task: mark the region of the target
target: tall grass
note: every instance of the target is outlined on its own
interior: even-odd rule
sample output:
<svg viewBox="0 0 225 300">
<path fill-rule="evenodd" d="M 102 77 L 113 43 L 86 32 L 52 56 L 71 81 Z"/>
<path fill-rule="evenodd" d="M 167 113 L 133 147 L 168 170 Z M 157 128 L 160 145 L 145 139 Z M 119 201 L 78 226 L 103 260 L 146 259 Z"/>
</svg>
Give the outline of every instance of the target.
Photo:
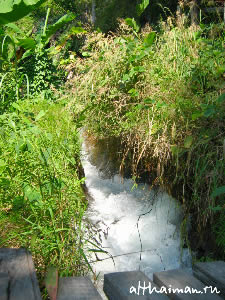
<svg viewBox="0 0 225 300">
<path fill-rule="evenodd" d="M 174 26 L 171 18 L 166 24 L 162 22 L 153 44 L 154 35 L 151 28 L 146 27 L 139 35 L 132 35 L 128 27 L 122 22 L 119 35 L 105 37 L 100 33 L 89 34 L 84 49 L 87 59 L 77 59 L 75 63 L 68 66 L 75 76 L 68 84 L 72 91 L 74 98 L 69 107 L 74 113 L 79 121 L 84 120 L 84 124 L 91 134 L 101 138 L 110 136 L 117 137 L 121 140 L 122 154 L 120 172 L 128 165 L 132 170 L 133 175 L 137 176 L 144 172 L 157 183 L 162 184 L 174 195 L 180 199 L 183 204 L 187 216 L 191 213 L 194 230 L 199 234 L 199 242 L 207 230 L 213 234 L 218 245 L 217 254 L 224 257 L 225 244 L 222 235 L 224 227 L 217 224 L 224 224 L 224 192 L 216 193 L 219 188 L 224 190 L 224 172 L 223 143 L 225 136 L 224 74 L 225 70 L 224 29 L 220 24 L 212 39 L 213 29 L 202 25 L 198 28 L 185 28 L 180 21 L 180 26 Z"/>
<path fill-rule="evenodd" d="M 86 203 L 81 186 L 84 180 L 78 177 L 80 165 L 80 148 L 76 126 L 71 117 L 65 110 L 62 104 L 41 99 L 18 101 L 11 106 L 11 111 L 0 115 L 0 150 L 1 154 L 0 165 L 0 223 L 2 229 L 0 235 L 0 247 L 27 247 L 31 252 L 40 278 L 42 278 L 48 266 L 55 265 L 61 274 L 85 274 L 86 266 L 79 267 L 81 263 L 85 262 L 84 257 L 81 251 L 84 247 L 84 232 L 83 217 L 86 207 Z"/>
</svg>

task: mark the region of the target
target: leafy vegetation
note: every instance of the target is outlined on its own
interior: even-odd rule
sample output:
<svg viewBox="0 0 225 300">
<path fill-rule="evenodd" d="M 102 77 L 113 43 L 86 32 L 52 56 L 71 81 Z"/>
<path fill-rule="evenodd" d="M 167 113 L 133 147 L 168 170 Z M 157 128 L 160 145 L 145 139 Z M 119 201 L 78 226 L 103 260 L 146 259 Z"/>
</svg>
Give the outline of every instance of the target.
<svg viewBox="0 0 225 300">
<path fill-rule="evenodd" d="M 0 86 L 1 93 L 0 116 L 0 223 L 2 230 L 0 237 L 0 247 L 26 247 L 31 251 L 41 282 L 49 265 L 54 265 L 60 273 L 65 275 L 80 274 L 87 272 L 86 263 L 87 259 L 83 250 L 86 246 L 87 237 L 83 217 L 87 205 L 82 187 L 84 182 L 82 175 L 80 161 L 80 146 L 77 126 L 74 122 L 72 116 L 65 109 L 65 101 L 58 99 L 59 91 L 56 96 L 56 88 L 63 84 L 63 77 L 62 72 L 57 70 L 57 64 L 53 65 L 50 43 L 51 37 L 61 28 L 76 17 L 72 14 L 67 14 L 58 19 L 54 24 L 48 25 L 50 9 L 48 9 L 43 26 L 40 31 L 21 29 L 19 24 L 9 23 L 1 28 L 0 37 L 1 49 L 0 53 L 1 73 Z M 21 9 L 20 5 L 16 8 Z"/>
<path fill-rule="evenodd" d="M 84 126 L 89 134 L 99 139 L 110 138 L 118 153 L 121 174 L 129 174 L 137 179 L 145 178 L 153 184 L 162 185 L 183 203 L 185 214 L 183 226 L 191 214 L 192 227 L 198 237 L 198 244 L 190 246 L 199 250 L 202 244 L 209 236 L 214 237 L 215 245 L 207 259 L 218 258 L 225 259 L 225 208 L 224 203 L 225 179 L 225 92 L 224 75 L 225 71 L 224 24 L 216 22 L 206 25 L 203 18 L 199 26 L 189 27 L 188 17 L 179 15 L 175 18 L 178 1 L 171 1 L 170 6 L 165 8 L 166 1 L 121 1 L 119 6 L 116 0 L 94 2 L 87 0 L 77 2 L 56 0 L 41 1 L 18 0 L 15 6 L 13 1 L 5 1 L 0 10 L 0 101 L 0 223 L 2 230 L 0 236 L 0 246 L 25 247 L 31 250 L 39 276 L 42 280 L 49 263 L 53 265 L 46 280 L 49 293 L 55 295 L 55 284 L 58 274 L 84 274 L 90 266 L 85 253 L 90 236 L 85 229 L 84 214 L 87 204 L 82 187 L 83 182 L 80 161 L 79 129 Z M 96 23 L 91 22 L 90 12 L 93 8 L 96 3 Z M 184 233 L 184 242 L 190 244 L 193 234 L 189 237 Z M 180 5 L 187 8 L 190 3 L 186 1 Z"/>
<path fill-rule="evenodd" d="M 2 114 L 0 119 L 1 127 L 0 140 L 1 158 L 0 162 L 1 174 L 0 188 L 1 226 L 5 223 L 1 239 L 1 246 L 19 245 L 30 248 L 42 275 L 49 263 L 56 265 L 61 273 L 68 274 L 78 274 L 83 271 L 76 267 L 70 268 L 71 265 L 75 266 L 82 261 L 82 256 L 79 251 L 82 241 L 83 230 L 82 225 L 82 219 L 86 205 L 81 185 L 84 181 L 78 177 L 80 164 L 79 157 L 79 145 L 76 126 L 66 112 L 63 105 L 36 98 L 35 100 L 20 101 L 13 103 L 11 112 Z M 23 224 L 19 232 L 11 231 L 11 223 Z"/>
<path fill-rule="evenodd" d="M 75 113 L 80 110 L 78 117 L 85 116 L 87 121 L 84 123 L 90 133 L 100 138 L 117 137 L 121 142 L 118 151 L 122 152 L 120 170 L 122 174 L 126 168 L 132 169 L 132 174 L 137 177 L 143 174 L 156 183 L 164 185 L 174 195 L 182 201 L 187 217 L 190 212 L 200 237 L 212 227 L 215 234 L 218 247 L 217 254 L 223 257 L 225 248 L 224 239 L 224 158 L 223 154 L 225 106 L 224 84 L 225 59 L 223 25 L 217 35 L 213 39 L 209 38 L 211 30 L 203 24 L 198 28 L 185 28 L 181 22 L 179 26 L 173 25 L 173 20 L 169 18 L 168 23 L 161 23 L 161 27 L 158 33 L 147 26 L 140 34 L 134 31 L 139 29 L 127 22 L 131 27 L 122 22 L 118 35 L 105 37 L 100 33 L 93 33 L 86 42 L 82 51 L 88 51 L 89 57 L 84 60 L 78 60 L 69 66 L 75 75 L 70 85 L 73 90 L 74 100 L 72 108 Z"/>
<path fill-rule="evenodd" d="M 45 0 L 18 0 L 20 1 L 6 0 L 8 1 L 3 1 L 1 2 L 0 15 L 0 25 L 5 24 L 17 21 L 28 14 L 33 10 L 39 7 Z"/>
</svg>

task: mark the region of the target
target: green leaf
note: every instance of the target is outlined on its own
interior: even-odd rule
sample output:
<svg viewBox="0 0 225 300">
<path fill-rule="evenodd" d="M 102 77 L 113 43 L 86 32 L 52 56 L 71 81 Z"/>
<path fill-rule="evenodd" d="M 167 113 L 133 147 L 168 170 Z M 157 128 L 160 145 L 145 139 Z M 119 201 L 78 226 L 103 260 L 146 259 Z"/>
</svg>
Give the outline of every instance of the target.
<svg viewBox="0 0 225 300">
<path fill-rule="evenodd" d="M 0 177 L 0 186 L 2 186 L 9 187 L 10 185 L 10 180 L 8 178 Z"/>
<path fill-rule="evenodd" d="M 192 119 L 193 121 L 201 117 L 202 117 L 202 112 L 196 112 L 192 114 Z"/>
<path fill-rule="evenodd" d="M 4 160 L 0 159 L 0 167 L 5 167 L 6 166 L 6 162 Z"/>
<path fill-rule="evenodd" d="M 197 31 L 193 33 L 193 37 L 195 41 L 196 40 L 200 38 L 202 33 L 201 31 Z"/>
<path fill-rule="evenodd" d="M 150 98 L 146 98 L 145 100 L 144 98 L 144 103 L 147 104 L 154 104 L 156 101 L 155 100 Z"/>
<path fill-rule="evenodd" d="M 219 187 L 215 189 L 214 190 L 211 195 L 211 198 L 214 198 L 223 194 L 225 194 L 225 186 L 220 186 L 222 187 Z"/>
<path fill-rule="evenodd" d="M 145 47 L 149 47 L 152 46 L 153 43 L 155 39 L 156 35 L 156 33 L 154 32 L 152 32 L 148 34 L 147 37 L 144 38 L 144 45 Z"/>
<path fill-rule="evenodd" d="M 95 273 L 92 268 L 84 252 L 80 247 L 79 250 L 79 251 L 81 255 L 84 259 L 88 266 L 89 270 L 91 270 L 91 271 L 94 275 Z"/>
<path fill-rule="evenodd" d="M 171 145 L 171 151 L 173 155 L 177 155 L 183 150 L 176 145 Z"/>
<path fill-rule="evenodd" d="M 38 235 L 37 234 L 33 234 L 31 237 L 31 241 L 30 242 L 31 248 L 34 248 Z"/>
<path fill-rule="evenodd" d="M 158 101 L 156 104 L 156 107 L 159 108 L 165 107 L 168 106 L 165 102 Z"/>
<path fill-rule="evenodd" d="M 87 31 L 81 27 L 73 27 L 70 29 L 70 33 L 73 34 L 75 34 L 86 33 Z"/>
<path fill-rule="evenodd" d="M 10 119 L 8 123 L 11 128 L 14 129 L 16 128 L 15 122 L 11 120 Z"/>
<path fill-rule="evenodd" d="M 107 251 L 99 249 L 88 249 L 89 252 L 93 252 L 104 253 L 109 253 Z"/>
<path fill-rule="evenodd" d="M 138 26 L 135 20 L 133 19 L 135 18 L 130 19 L 132 18 L 126 18 L 125 21 L 127 25 L 131 26 L 134 30 L 136 32 L 138 32 L 140 28 L 140 26 Z"/>
<path fill-rule="evenodd" d="M 29 129 L 33 134 L 38 135 L 42 132 L 41 131 L 38 126 L 31 126 L 33 127 L 29 127 L 31 128 Z M 27 121 L 29 122 L 25 122 L 29 125 L 31 124 L 29 120 Z"/>
<path fill-rule="evenodd" d="M 71 21 L 75 18 L 75 15 L 71 13 L 69 14 L 67 14 L 60 18 L 55 24 L 48 26 L 47 31 L 46 29 L 46 33 L 43 37 L 42 35 L 42 39 L 46 45 L 47 42 L 48 43 L 49 40 L 52 35 L 55 34 L 56 31 L 66 24 Z"/>
<path fill-rule="evenodd" d="M 191 147 L 193 141 L 193 137 L 191 136 L 187 136 L 184 141 L 184 148 L 188 149 L 189 148 Z"/>
<path fill-rule="evenodd" d="M 42 198 L 40 193 L 33 188 L 32 186 L 26 185 L 24 188 L 24 193 L 27 198 L 30 202 L 37 201 L 38 201 Z"/>
<path fill-rule="evenodd" d="M 90 57 L 91 56 L 90 52 L 82 52 L 82 54 L 81 52 L 82 56 L 86 57 Z"/>
<path fill-rule="evenodd" d="M 19 46 L 23 47 L 26 50 L 34 50 L 36 46 L 36 41 L 34 39 L 30 38 L 25 38 L 27 39 L 23 39 L 19 40 L 18 45 Z"/>
<path fill-rule="evenodd" d="M 124 74 L 122 80 L 125 81 L 129 81 L 130 79 L 130 78 L 129 74 Z"/>
<path fill-rule="evenodd" d="M 23 55 L 21 59 L 25 59 L 25 58 L 30 56 L 31 54 L 32 56 L 32 51 L 31 50 L 27 50 Z"/>
<path fill-rule="evenodd" d="M 6 24 L 6 26 L 12 29 L 13 29 L 14 32 L 25 35 L 23 31 L 16 25 L 13 23 L 8 23 L 10 24 Z"/>
<path fill-rule="evenodd" d="M 16 103 L 13 103 L 12 106 L 17 109 L 17 110 L 22 111 L 21 107 Z"/>
<path fill-rule="evenodd" d="M 223 103 L 221 102 L 225 101 L 225 93 L 224 93 L 218 97 L 216 101 L 218 103 Z"/>
<path fill-rule="evenodd" d="M 146 69 L 142 66 L 136 66 L 135 68 L 134 66 L 134 71 L 137 72 L 144 72 L 145 70 Z"/>
<path fill-rule="evenodd" d="M 0 3 L 0 25 L 6 24 L 9 23 L 14 22 L 22 18 L 28 14 L 33 10 L 38 8 L 41 4 L 45 2 L 47 0 L 1 0 Z"/>
<path fill-rule="evenodd" d="M 141 3 L 137 4 L 136 9 L 137 15 L 140 16 L 141 16 L 141 15 L 147 7 L 149 4 L 149 0 L 142 0 Z"/>
<path fill-rule="evenodd" d="M 149 106 L 148 106 L 141 104 L 137 104 L 135 107 L 139 110 L 145 109 L 149 109 Z"/>
<path fill-rule="evenodd" d="M 45 111 L 41 110 L 37 116 L 36 115 L 35 121 L 37 121 L 43 117 L 46 113 Z"/>
<path fill-rule="evenodd" d="M 49 296 L 51 300 L 56 300 L 58 287 L 58 270 L 54 267 L 49 267 L 47 270 L 47 272 L 45 280 L 46 289 L 47 289 Z"/>
<path fill-rule="evenodd" d="M 135 89 L 133 88 L 129 90 L 128 93 L 133 97 L 137 97 L 139 94 L 139 92 Z"/>
</svg>

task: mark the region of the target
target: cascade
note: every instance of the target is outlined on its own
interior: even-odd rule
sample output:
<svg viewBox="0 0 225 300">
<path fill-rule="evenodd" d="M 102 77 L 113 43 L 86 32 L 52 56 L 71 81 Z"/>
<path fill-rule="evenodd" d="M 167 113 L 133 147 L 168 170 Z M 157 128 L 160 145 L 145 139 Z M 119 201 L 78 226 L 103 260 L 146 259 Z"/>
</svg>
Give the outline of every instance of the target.
<svg viewBox="0 0 225 300">
<path fill-rule="evenodd" d="M 118 173 L 107 177 L 107 164 L 103 161 L 108 158 L 103 153 L 99 153 L 100 157 L 99 159 L 106 168 L 97 166 L 91 157 L 92 148 L 87 146 L 86 142 L 83 142 L 82 161 L 86 180 L 85 181 L 88 192 L 90 196 L 89 206 L 86 213 L 88 219 L 97 229 L 96 241 L 106 253 L 98 253 L 92 258 L 100 260 L 93 264 L 93 269 L 102 276 L 105 273 L 109 272 L 139 270 L 143 271 L 151 279 L 153 272 L 178 268 L 191 268 L 191 256 L 188 249 L 181 249 L 181 244 L 180 227 L 182 220 L 182 211 L 181 206 L 175 199 L 170 196 L 162 189 L 150 189 L 150 186 L 146 184 L 139 184 L 135 186 L 133 180 L 126 178 L 121 178 Z"/>
</svg>

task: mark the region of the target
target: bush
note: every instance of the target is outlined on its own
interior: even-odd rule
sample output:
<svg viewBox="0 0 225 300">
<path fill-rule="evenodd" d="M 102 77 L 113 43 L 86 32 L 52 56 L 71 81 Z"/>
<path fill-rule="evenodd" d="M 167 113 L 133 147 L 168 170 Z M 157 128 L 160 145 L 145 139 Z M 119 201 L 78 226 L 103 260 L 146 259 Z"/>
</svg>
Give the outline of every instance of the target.
<svg viewBox="0 0 225 300">
<path fill-rule="evenodd" d="M 121 171 L 128 165 L 135 177 L 147 172 L 149 178 L 155 178 L 158 183 L 162 184 L 184 203 L 186 213 L 192 213 L 193 219 L 198 226 L 199 233 L 204 231 L 207 225 L 217 223 L 217 214 L 213 208 L 221 203 L 221 196 L 212 197 L 212 193 L 219 187 L 224 185 L 224 171 L 223 144 L 225 128 L 224 79 L 225 54 L 221 37 L 213 40 L 207 38 L 203 29 L 195 29 L 173 26 L 171 22 L 161 24 L 161 33 L 156 36 L 155 43 L 152 44 L 155 35 L 150 28 L 146 27 L 141 34 L 104 37 L 100 34 L 90 34 L 83 51 L 88 51 L 90 57 L 83 60 L 78 60 L 75 65 L 69 65 L 75 76 L 70 83 L 75 99 L 71 106 L 75 112 L 80 110 L 79 118 L 86 118 L 85 127 L 94 135 L 101 138 L 113 136 L 121 140 L 122 149 L 121 164 Z M 127 33 L 128 29 L 123 23 L 122 27 Z M 219 226 L 215 225 L 218 233 Z M 221 207 L 220 213 L 225 209 Z"/>
</svg>

